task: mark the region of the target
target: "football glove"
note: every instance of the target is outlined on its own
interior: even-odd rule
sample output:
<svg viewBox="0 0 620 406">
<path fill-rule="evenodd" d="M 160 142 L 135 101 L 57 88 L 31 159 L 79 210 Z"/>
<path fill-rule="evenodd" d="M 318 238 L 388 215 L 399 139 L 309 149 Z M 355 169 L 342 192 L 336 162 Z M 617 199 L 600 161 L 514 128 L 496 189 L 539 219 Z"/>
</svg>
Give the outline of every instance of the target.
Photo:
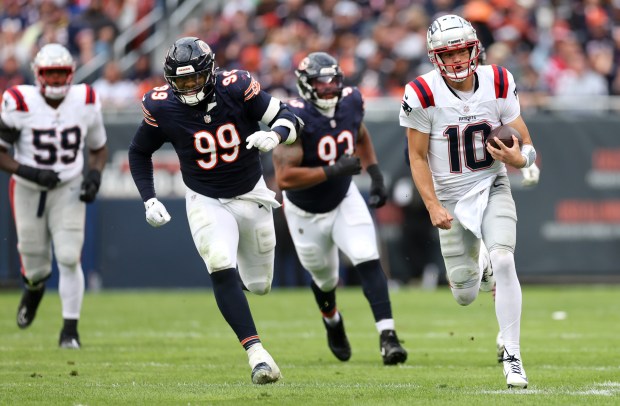
<svg viewBox="0 0 620 406">
<path fill-rule="evenodd" d="M 379 168 L 378 164 L 373 164 L 366 168 L 366 170 L 371 178 L 370 197 L 369 195 L 368 205 L 373 208 L 377 208 L 381 207 L 386 203 L 387 197 L 387 190 L 385 186 L 383 176 Z"/>
<path fill-rule="evenodd" d="M 361 163 L 359 157 L 351 155 L 344 154 L 336 161 L 334 165 L 324 166 L 323 165 L 323 169 L 328 179 L 333 177 L 342 176 L 350 176 L 355 175 L 360 173 L 362 168 Z"/>
<path fill-rule="evenodd" d="M 38 169 L 30 166 L 24 165 L 19 165 L 15 174 L 25 179 L 29 180 L 49 189 L 56 187 L 60 180 L 58 173 L 52 170 L 44 169 Z"/>
<path fill-rule="evenodd" d="M 91 169 L 85 177 L 81 185 L 80 200 L 86 203 L 90 203 L 94 201 L 97 193 L 99 189 L 101 181 L 101 172 L 95 169 Z"/>
<path fill-rule="evenodd" d="M 248 136 L 246 140 L 247 144 L 246 148 L 249 149 L 255 147 L 261 151 L 266 152 L 270 151 L 277 146 L 280 142 L 280 136 L 276 132 L 272 131 L 258 131 Z"/>
<path fill-rule="evenodd" d="M 164 225 L 170 221 L 171 217 L 167 211 L 164 205 L 156 198 L 151 198 L 145 202 L 146 214 L 146 220 L 151 226 L 155 227 L 159 227 Z"/>
<path fill-rule="evenodd" d="M 523 176 L 522 185 L 525 186 L 533 186 L 538 184 L 540 175 L 540 170 L 534 162 L 532 165 L 526 168 L 520 168 Z"/>
</svg>

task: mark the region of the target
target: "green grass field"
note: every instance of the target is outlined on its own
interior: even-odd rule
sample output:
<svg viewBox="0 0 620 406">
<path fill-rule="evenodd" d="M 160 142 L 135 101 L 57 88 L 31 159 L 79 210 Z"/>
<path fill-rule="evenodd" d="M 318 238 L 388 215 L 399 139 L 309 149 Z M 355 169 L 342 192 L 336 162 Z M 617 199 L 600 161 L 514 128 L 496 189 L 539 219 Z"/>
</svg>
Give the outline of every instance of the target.
<svg viewBox="0 0 620 406">
<path fill-rule="evenodd" d="M 20 292 L 0 292 L 0 405 L 169 405 L 258 404 L 295 405 L 438 405 L 442 404 L 599 405 L 620 404 L 620 286 L 525 286 L 522 328 L 522 353 L 530 384 L 527 390 L 508 390 L 495 354 L 496 324 L 491 294 L 483 294 L 469 307 L 458 307 L 446 286 L 432 292 L 406 288 L 391 293 L 399 336 L 410 353 L 404 366 L 386 367 L 381 362 L 377 335 L 369 307 L 360 289 L 339 289 L 338 298 L 353 350 L 351 361 L 343 363 L 335 359 L 327 348 L 324 330 L 310 290 L 276 290 L 264 297 L 249 296 L 261 339 L 281 368 L 284 380 L 269 386 L 252 385 L 247 357 L 217 309 L 211 291 L 105 291 L 85 295 L 80 331 L 83 348 L 77 352 L 56 348 L 61 323 L 59 296 L 53 291 L 46 293 L 33 326 L 19 331 L 14 320 Z M 563 320 L 554 320 L 552 314 L 563 310 L 568 316 Z"/>
</svg>

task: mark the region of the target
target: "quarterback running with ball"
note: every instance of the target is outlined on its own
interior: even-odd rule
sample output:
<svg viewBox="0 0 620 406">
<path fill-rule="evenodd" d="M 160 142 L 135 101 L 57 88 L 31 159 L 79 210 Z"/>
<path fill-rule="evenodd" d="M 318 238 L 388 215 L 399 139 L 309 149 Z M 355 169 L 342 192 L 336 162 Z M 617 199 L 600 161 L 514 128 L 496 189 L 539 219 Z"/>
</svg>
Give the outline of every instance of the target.
<svg viewBox="0 0 620 406">
<path fill-rule="evenodd" d="M 504 344 L 502 361 L 508 387 L 527 387 L 528 382 L 521 358 L 520 331 L 522 296 L 514 259 L 517 214 L 505 165 L 521 168 L 526 185 L 538 183 L 539 172 L 535 162 L 536 154 L 528 129 L 521 116 L 516 87 L 512 74 L 500 65 L 480 65 L 481 45 L 471 24 L 459 16 L 447 15 L 434 20 L 427 32 L 428 57 L 436 69 L 415 79 L 406 85 L 400 113 L 400 125 L 406 127 L 412 176 L 429 213 L 432 224 L 439 229 L 441 248 L 452 293 L 457 302 L 465 307 L 476 299 L 479 289 L 490 291 L 496 283 L 496 315 Z M 485 143 L 492 130 L 501 125 L 507 125 L 516 129 L 523 137 L 522 150 L 516 142 L 510 149 L 498 141 L 499 149 Z"/>
</svg>

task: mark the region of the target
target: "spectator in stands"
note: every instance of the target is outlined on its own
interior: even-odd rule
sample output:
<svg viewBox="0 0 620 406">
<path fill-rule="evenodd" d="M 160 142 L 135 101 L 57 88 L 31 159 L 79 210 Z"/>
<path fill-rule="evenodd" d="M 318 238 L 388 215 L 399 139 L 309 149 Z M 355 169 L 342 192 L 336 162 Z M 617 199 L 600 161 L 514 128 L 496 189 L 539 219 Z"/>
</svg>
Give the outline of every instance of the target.
<svg viewBox="0 0 620 406">
<path fill-rule="evenodd" d="M 4 62 L 0 68 L 0 94 L 10 87 L 22 84 L 27 84 L 26 76 L 22 70 L 21 71 L 20 65 L 16 57 L 10 55 Z"/>
<path fill-rule="evenodd" d="M 118 62 L 114 61 L 110 61 L 105 65 L 103 75 L 100 79 L 98 79 L 93 83 L 93 87 L 97 92 L 101 99 L 102 106 L 109 109 L 121 109 L 134 104 L 138 98 L 137 94 L 138 86 L 130 80 L 124 78 Z"/>
</svg>

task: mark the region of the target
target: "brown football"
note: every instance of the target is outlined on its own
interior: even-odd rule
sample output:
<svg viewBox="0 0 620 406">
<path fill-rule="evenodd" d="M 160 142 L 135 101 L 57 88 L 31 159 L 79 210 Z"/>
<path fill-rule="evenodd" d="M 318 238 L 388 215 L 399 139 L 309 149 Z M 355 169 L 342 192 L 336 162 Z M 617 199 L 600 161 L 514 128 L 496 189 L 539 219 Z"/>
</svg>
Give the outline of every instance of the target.
<svg viewBox="0 0 620 406">
<path fill-rule="evenodd" d="M 497 137 L 506 147 L 510 148 L 513 146 L 513 142 L 512 135 L 513 135 L 518 139 L 519 147 L 522 147 L 523 142 L 520 134 L 517 130 L 512 127 L 506 125 L 502 125 L 492 130 L 487 139 L 487 143 L 491 145 L 496 148 L 500 148 L 499 147 L 493 138 Z"/>
</svg>

